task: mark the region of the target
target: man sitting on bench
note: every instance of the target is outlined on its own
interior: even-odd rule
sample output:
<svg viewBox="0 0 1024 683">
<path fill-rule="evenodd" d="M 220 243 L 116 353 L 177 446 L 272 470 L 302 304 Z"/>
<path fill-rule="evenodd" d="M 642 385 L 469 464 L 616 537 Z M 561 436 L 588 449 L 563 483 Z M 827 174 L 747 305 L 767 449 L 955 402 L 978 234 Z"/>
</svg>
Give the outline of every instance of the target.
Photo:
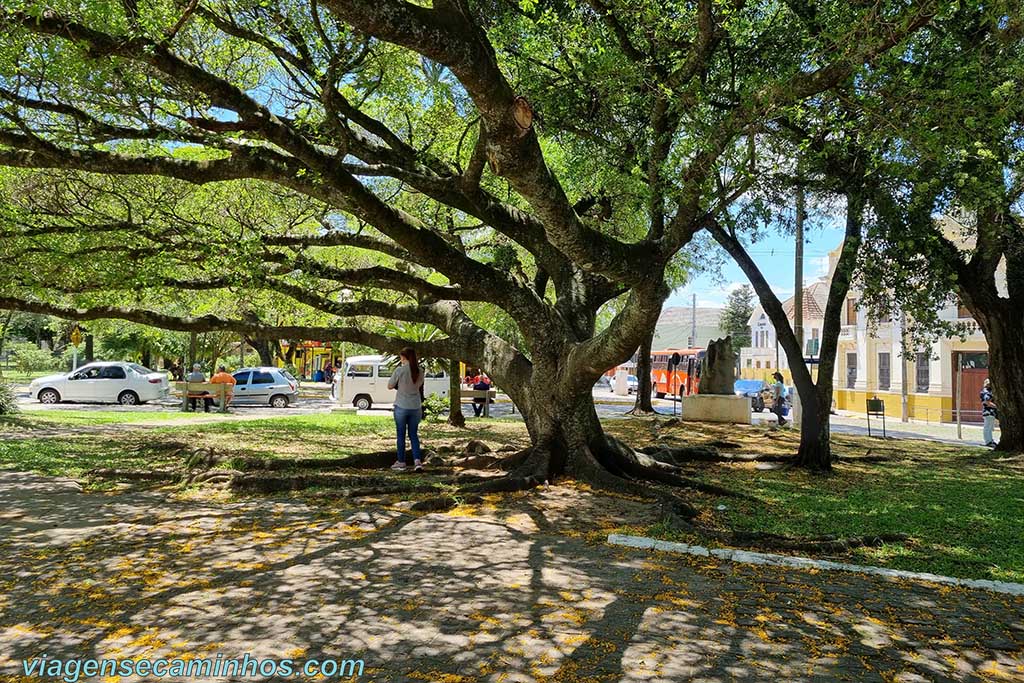
<svg viewBox="0 0 1024 683">
<path fill-rule="evenodd" d="M 489 402 L 489 396 L 485 393 L 483 397 L 475 397 L 473 400 L 473 409 L 475 417 L 480 417 L 484 411 L 485 404 Z M 475 380 L 473 387 L 474 390 L 488 392 L 491 387 L 489 379 L 485 374 L 481 373 Z"/>
<path fill-rule="evenodd" d="M 232 375 L 228 373 L 225 366 L 222 365 L 218 367 L 218 372 L 211 377 L 210 382 L 216 384 L 226 384 L 229 386 L 225 388 L 224 409 L 229 405 L 233 396 L 233 391 L 232 387 L 238 382 Z M 212 404 L 212 399 L 207 400 Z"/>
<path fill-rule="evenodd" d="M 190 411 L 195 412 L 197 408 L 197 402 L 202 400 L 204 405 L 204 412 L 209 412 L 210 400 L 201 397 L 209 392 L 202 392 L 202 394 L 194 394 L 189 391 L 188 402 Z M 200 363 L 195 363 L 192 370 L 185 380 L 189 383 L 205 383 L 206 379 L 205 375 L 202 371 L 202 367 Z"/>
</svg>

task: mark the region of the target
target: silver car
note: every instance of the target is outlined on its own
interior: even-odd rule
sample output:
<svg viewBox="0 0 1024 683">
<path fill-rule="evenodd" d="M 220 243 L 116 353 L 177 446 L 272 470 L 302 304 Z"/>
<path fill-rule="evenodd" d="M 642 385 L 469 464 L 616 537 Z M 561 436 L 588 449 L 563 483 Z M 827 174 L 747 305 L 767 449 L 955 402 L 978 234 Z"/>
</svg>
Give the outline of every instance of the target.
<svg viewBox="0 0 1024 683">
<path fill-rule="evenodd" d="M 267 405 L 277 408 L 285 408 L 298 398 L 298 381 L 286 370 L 275 367 L 240 368 L 233 373 L 236 383 L 233 389 L 234 393 L 231 405 Z"/>
</svg>

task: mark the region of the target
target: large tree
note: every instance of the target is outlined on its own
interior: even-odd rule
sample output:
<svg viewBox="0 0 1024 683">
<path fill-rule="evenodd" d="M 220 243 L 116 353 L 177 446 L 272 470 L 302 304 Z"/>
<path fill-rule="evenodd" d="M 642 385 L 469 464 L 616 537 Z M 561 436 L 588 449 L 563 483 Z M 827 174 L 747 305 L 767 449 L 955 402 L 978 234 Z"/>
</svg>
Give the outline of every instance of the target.
<svg viewBox="0 0 1024 683">
<path fill-rule="evenodd" d="M 729 292 L 721 316 L 720 329 L 732 338 L 733 349 L 737 352 L 742 348 L 749 346 L 751 342 L 750 325 L 750 318 L 754 309 L 753 303 L 754 293 L 749 285 L 742 285 Z"/>
<path fill-rule="evenodd" d="M 651 330 L 667 292 L 663 271 L 680 248 L 744 193 L 753 138 L 770 120 L 855 76 L 932 20 L 942 1 L 904 3 L 591 0 L 587 3 L 360 0 L 261 2 L 226 0 L 91 3 L 14 0 L 0 10 L 0 166 L 126 176 L 162 176 L 194 184 L 235 183 L 223 192 L 308 200 L 320 225 L 276 216 L 241 223 L 241 253 L 192 260 L 179 276 L 165 270 L 148 276 L 137 265 L 203 248 L 201 211 L 177 217 L 173 207 L 161 206 L 150 225 L 131 200 L 105 218 L 10 209 L 17 219 L 5 227 L 6 259 L 21 279 L 5 283 L 0 306 L 83 319 L 114 317 L 180 330 L 228 329 L 256 338 L 345 339 L 392 351 L 408 340 L 375 331 L 370 319 L 434 325 L 442 334 L 421 346 L 422 355 L 462 359 L 486 368 L 521 409 L 535 447 L 498 487 L 524 487 L 565 474 L 623 489 L 635 478 L 685 485 L 676 468 L 636 453 L 603 435 L 589 392 L 600 372 L 627 359 Z M 253 311 L 238 316 L 179 314 L 118 299 L 114 306 L 95 294 L 111 287 L 110 274 L 77 267 L 74 281 L 43 282 L 25 267 L 22 241 L 70 234 L 70 259 L 116 251 L 132 287 L 202 291 L 239 285 L 222 277 L 240 270 L 236 257 L 253 267 L 243 286 L 289 298 L 317 324 L 274 324 Z M 516 333 L 500 335 L 476 322 L 474 306 L 496 308 Z M 374 266 L 336 266 L 340 246 L 376 255 Z M 597 312 L 616 298 L 622 301 L 607 328 L 595 330 Z M 211 206 L 207 222 L 236 220 Z M 106 187 L 104 206 L 116 205 L 117 187 Z"/>
<path fill-rule="evenodd" d="M 940 318 L 940 311 L 953 303 L 966 306 L 989 342 L 989 373 L 997 392 L 1001 431 L 999 450 L 1024 451 L 1024 235 L 1024 102 L 1019 89 L 1024 77 L 1024 16 L 1019 3 L 998 1 L 962 7 L 947 31 L 928 36 L 922 47 L 930 59 L 909 64 L 877 85 L 899 96 L 889 97 L 890 106 L 870 111 L 873 131 L 883 126 L 900 132 L 892 156 L 899 164 L 896 190 L 866 248 L 860 271 L 866 303 L 876 314 L 902 310 L 907 318 L 908 347 L 927 348 L 933 336 L 964 333 L 960 326 Z"/>
<path fill-rule="evenodd" d="M 893 204 L 892 163 L 886 157 L 886 145 L 894 136 L 868 132 L 866 110 L 879 105 L 880 91 L 850 82 L 795 114 L 777 117 L 769 128 L 764 148 L 776 150 L 775 156 L 763 153 L 759 162 L 763 169 L 740 211 L 712 224 L 709 231 L 747 275 L 776 333 L 779 345 L 785 354 L 800 401 L 800 444 L 795 463 L 813 470 L 829 470 L 832 464 L 830 421 L 834 378 L 843 307 L 853 281 L 866 231 L 877 222 L 877 215 Z M 822 200 L 825 205 L 841 203 L 845 209 L 843 242 L 832 274 L 823 315 L 817 379 L 813 377 L 806 363 L 804 347 L 771 285 L 749 251 L 746 235 L 760 236 L 766 223 L 780 226 L 779 215 L 790 211 L 796 191 Z M 869 71 L 862 80 L 878 71 L 885 72 L 898 67 L 891 64 Z M 891 57 L 898 65 L 902 60 L 897 56 Z"/>
</svg>

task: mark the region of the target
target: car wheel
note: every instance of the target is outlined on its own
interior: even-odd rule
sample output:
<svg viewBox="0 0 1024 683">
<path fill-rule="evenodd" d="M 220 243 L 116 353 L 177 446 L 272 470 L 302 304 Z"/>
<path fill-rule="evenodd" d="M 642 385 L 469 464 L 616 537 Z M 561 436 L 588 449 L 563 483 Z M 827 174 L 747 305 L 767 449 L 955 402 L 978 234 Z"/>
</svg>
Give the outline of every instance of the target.
<svg viewBox="0 0 1024 683">
<path fill-rule="evenodd" d="M 354 406 L 359 410 L 369 410 L 372 406 L 372 401 L 369 396 L 363 395 L 359 395 L 354 400 Z"/>
<path fill-rule="evenodd" d="M 137 394 L 132 391 L 123 391 L 118 397 L 118 403 L 122 405 L 136 405 L 140 402 Z"/>
<path fill-rule="evenodd" d="M 274 395 L 270 400 L 270 406 L 274 408 L 284 408 L 288 407 L 289 403 L 289 399 L 283 395 Z"/>
<path fill-rule="evenodd" d="M 45 404 L 56 404 L 60 402 L 61 398 L 59 393 L 53 389 L 45 389 L 40 391 L 37 397 L 40 403 Z"/>
</svg>

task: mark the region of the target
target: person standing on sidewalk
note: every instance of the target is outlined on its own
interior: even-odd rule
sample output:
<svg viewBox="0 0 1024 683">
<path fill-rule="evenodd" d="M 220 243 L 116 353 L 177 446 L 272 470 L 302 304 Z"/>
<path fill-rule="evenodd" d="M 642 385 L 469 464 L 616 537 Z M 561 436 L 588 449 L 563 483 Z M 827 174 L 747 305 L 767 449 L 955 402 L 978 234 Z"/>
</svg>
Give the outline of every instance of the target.
<svg viewBox="0 0 1024 683">
<path fill-rule="evenodd" d="M 983 437 L 985 445 L 991 447 L 998 446 L 994 439 L 994 432 L 995 422 L 997 418 L 997 410 L 992 391 L 990 381 L 987 377 L 984 381 L 982 390 L 980 392 L 980 398 L 982 406 L 983 428 Z"/>
<path fill-rule="evenodd" d="M 774 372 L 773 377 L 776 381 L 772 386 L 773 406 L 772 411 L 776 414 L 779 428 L 784 426 L 789 423 L 784 419 L 785 397 L 786 392 L 784 383 L 784 379 L 780 372 Z"/>
<path fill-rule="evenodd" d="M 407 432 L 411 444 L 415 471 L 422 471 L 421 451 L 418 433 L 418 426 L 422 417 L 422 390 L 424 382 L 424 376 L 414 349 L 406 346 L 400 353 L 400 364 L 389 379 L 388 388 L 396 390 L 397 395 L 394 404 L 394 416 L 397 434 L 397 459 L 391 469 L 404 471 L 406 467 L 405 446 Z"/>
</svg>

